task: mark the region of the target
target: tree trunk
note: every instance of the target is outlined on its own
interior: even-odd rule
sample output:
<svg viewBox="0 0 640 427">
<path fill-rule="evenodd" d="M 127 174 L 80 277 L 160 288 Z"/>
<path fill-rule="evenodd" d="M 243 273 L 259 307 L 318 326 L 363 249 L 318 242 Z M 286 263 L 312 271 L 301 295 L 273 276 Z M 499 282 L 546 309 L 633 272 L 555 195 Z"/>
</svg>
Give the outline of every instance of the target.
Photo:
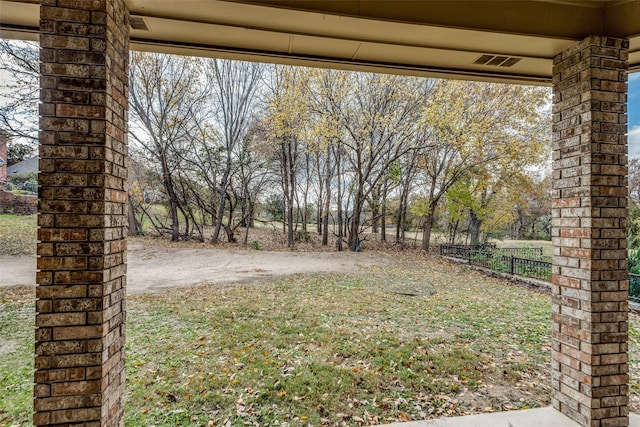
<svg viewBox="0 0 640 427">
<path fill-rule="evenodd" d="M 379 221 L 380 214 L 378 206 L 376 204 L 376 206 L 372 208 L 372 233 L 375 234 L 379 234 L 380 230 Z"/>
<path fill-rule="evenodd" d="M 254 201 L 250 199 L 249 202 L 249 206 L 248 221 L 247 228 L 254 228 L 255 226 L 255 203 Z"/>
<path fill-rule="evenodd" d="M 305 152 L 305 185 L 303 195 L 303 200 L 302 223 L 302 230 L 306 232 L 307 231 L 308 215 L 308 196 L 310 184 L 310 155 Z"/>
<path fill-rule="evenodd" d="M 337 217 L 338 223 L 337 250 L 342 252 L 343 248 L 343 225 L 342 202 L 342 193 L 341 166 L 340 161 L 341 163 L 340 147 L 335 148 L 336 170 L 338 191 L 337 194 Z"/>
<path fill-rule="evenodd" d="M 244 245 L 246 246 L 248 243 L 249 227 L 246 227 L 245 229 L 243 241 Z"/>
<path fill-rule="evenodd" d="M 353 213 L 350 224 L 349 237 L 349 246 L 352 251 L 360 251 L 360 241 L 359 237 L 361 222 L 362 211 L 365 203 L 364 186 L 364 182 L 359 182 L 356 194 L 354 198 Z"/>
<path fill-rule="evenodd" d="M 470 245 L 480 245 L 480 229 L 482 224 L 482 220 L 478 218 L 476 214 L 472 210 L 470 213 Z"/>
<path fill-rule="evenodd" d="M 430 189 L 429 200 L 429 211 L 423 225 L 423 232 L 422 251 L 428 251 L 430 246 L 430 241 L 433 224 L 435 220 L 435 215 L 436 207 L 439 201 L 439 196 L 435 197 L 436 178 L 432 177 Z"/>
<path fill-rule="evenodd" d="M 212 243 L 216 243 L 219 241 L 219 237 L 222 226 L 226 197 L 226 189 L 231 167 L 229 158 L 227 161 L 227 167 L 224 174 L 220 184 L 220 188 L 218 196 L 219 204 L 217 210 L 217 217 L 216 224 L 212 238 Z"/>
<path fill-rule="evenodd" d="M 380 233 L 381 231 L 380 240 L 382 242 L 386 242 L 386 202 L 383 200 L 381 208 L 380 227 Z"/>
<path fill-rule="evenodd" d="M 371 201 L 370 205 L 372 217 L 372 233 L 377 234 L 379 233 L 379 228 L 380 206 L 379 202 L 380 192 L 376 189 L 371 190 Z"/>
<path fill-rule="evenodd" d="M 191 229 L 190 218 L 189 216 L 183 207 L 182 208 L 182 204 L 178 206 L 179 211 L 181 212 L 184 219 L 185 228 L 184 226 L 185 231 L 184 236 L 188 239 L 190 238 L 191 234 Z"/>
<path fill-rule="evenodd" d="M 406 235 L 405 231 L 406 227 L 407 208 L 408 192 L 408 185 L 403 185 L 401 190 L 398 217 L 396 233 L 396 242 L 403 244 L 405 243 Z"/>
<path fill-rule="evenodd" d="M 179 223 L 177 203 L 177 199 L 170 170 L 166 160 L 165 156 L 162 156 L 161 163 L 163 178 L 163 182 L 167 196 L 169 205 L 169 213 L 171 216 L 171 241 L 179 241 Z"/>
<path fill-rule="evenodd" d="M 295 189 L 295 178 L 293 162 L 293 157 L 291 151 L 291 144 L 289 144 L 289 159 L 288 163 L 289 167 L 288 180 L 289 178 L 288 191 L 289 191 L 288 198 L 289 203 L 287 208 L 288 212 L 287 218 L 288 222 L 288 228 L 287 232 L 288 244 L 289 247 L 293 247 L 294 243 L 294 226 L 298 225 L 294 222 L 294 211 Z"/>
<path fill-rule="evenodd" d="M 330 213 L 331 191 L 331 174 L 328 172 L 331 170 L 329 167 L 331 155 L 331 149 L 329 145 L 327 148 L 327 172 L 325 175 L 325 185 L 326 193 L 324 203 L 323 215 L 322 246 L 328 246 L 329 217 Z"/>
<path fill-rule="evenodd" d="M 433 224 L 435 218 L 434 218 L 433 209 L 432 212 L 428 214 L 423 224 L 423 233 L 421 249 L 424 251 L 428 251 L 430 247 L 430 241 Z"/>
<path fill-rule="evenodd" d="M 129 193 L 128 198 L 128 235 L 136 235 L 141 232 L 139 222 L 135 214 L 133 203 L 131 199 L 131 195 Z"/>
<path fill-rule="evenodd" d="M 458 219 L 456 219 L 455 223 L 454 223 L 452 232 L 450 236 L 450 240 L 449 243 L 451 244 L 455 244 L 456 239 L 457 235 L 457 231 L 459 226 L 460 220 Z"/>
<path fill-rule="evenodd" d="M 325 200 L 325 208 L 323 212 L 322 225 L 323 226 L 322 233 L 322 245 L 324 246 L 328 246 L 329 224 L 329 207 L 328 209 L 329 202 Z"/>
<path fill-rule="evenodd" d="M 359 238 L 360 216 L 361 212 L 360 207 L 361 203 L 360 198 L 358 194 L 354 203 L 353 215 L 350 226 L 349 237 L 349 245 L 351 250 L 355 251 L 359 250 Z"/>
<path fill-rule="evenodd" d="M 515 239 L 521 239 L 525 221 L 524 218 L 524 214 L 523 210 L 520 205 L 516 205 L 515 210 L 516 208 L 516 213 L 517 215 L 515 223 Z"/>
<path fill-rule="evenodd" d="M 244 196 L 242 199 L 241 208 L 241 217 L 240 226 L 245 228 L 247 227 L 248 209 L 248 204 L 247 200 Z"/>
<path fill-rule="evenodd" d="M 385 182 L 382 193 L 381 198 L 381 212 L 380 221 L 381 231 L 380 242 L 386 242 L 386 218 L 387 208 L 386 204 L 388 189 L 388 180 L 385 180 Z"/>
</svg>

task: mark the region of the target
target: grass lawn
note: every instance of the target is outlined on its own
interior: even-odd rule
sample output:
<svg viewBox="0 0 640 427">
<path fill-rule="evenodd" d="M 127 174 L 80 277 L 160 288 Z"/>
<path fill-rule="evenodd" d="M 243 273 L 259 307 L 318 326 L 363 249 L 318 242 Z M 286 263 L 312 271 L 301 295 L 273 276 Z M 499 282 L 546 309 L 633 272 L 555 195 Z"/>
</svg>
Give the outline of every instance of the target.
<svg viewBox="0 0 640 427">
<path fill-rule="evenodd" d="M 18 215 L 0 214 L 0 255 L 26 255 L 35 254 L 36 250 L 37 233 L 36 229 L 37 223 L 37 215 L 24 216 Z"/>
<path fill-rule="evenodd" d="M 127 298 L 127 371 L 125 425 L 129 426 L 235 426 L 239 425 L 278 426 L 355 426 L 549 405 L 550 395 L 550 296 L 503 282 L 439 259 L 414 253 L 396 255 L 399 262 L 390 267 L 371 268 L 351 274 L 308 274 L 250 285 L 194 287 L 153 294 L 132 295 Z M 34 288 L 0 287 L 0 426 L 31 426 L 34 340 Z M 639 411 L 640 367 L 638 321 L 635 315 L 630 323 L 631 410 Z M 23 251 L 33 243 L 34 216 L 8 219 L 20 231 Z M 13 237 L 0 235 L 0 248 Z M 0 217 L 0 231 L 7 223 Z"/>
<path fill-rule="evenodd" d="M 401 266 L 372 269 L 351 275 L 297 275 L 274 282 L 223 288 L 195 287 L 158 294 L 137 295 L 128 297 L 126 413 L 126 426 L 281 425 L 360 425 L 547 405 L 550 392 L 549 366 L 550 296 L 507 284 L 432 258 L 414 256 L 403 259 Z M 32 288 L 0 288 L 0 425 L 30 425 L 34 305 Z"/>
</svg>

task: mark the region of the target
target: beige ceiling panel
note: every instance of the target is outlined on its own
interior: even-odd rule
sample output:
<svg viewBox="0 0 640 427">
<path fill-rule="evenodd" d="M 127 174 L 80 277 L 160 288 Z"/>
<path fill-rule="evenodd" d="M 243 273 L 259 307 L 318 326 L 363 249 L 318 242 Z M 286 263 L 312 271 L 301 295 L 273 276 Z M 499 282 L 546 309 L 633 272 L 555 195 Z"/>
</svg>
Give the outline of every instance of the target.
<svg viewBox="0 0 640 427">
<path fill-rule="evenodd" d="M 599 2 L 562 0 L 530 1 L 460 1 L 456 3 L 442 1 L 435 7 L 433 2 L 364 0 L 344 1 L 318 0 L 254 0 L 250 1 L 202 0 L 125 0 L 133 15 L 143 16 L 150 31 L 132 30 L 132 47 L 136 49 L 276 62 L 445 77 L 474 78 L 485 80 L 548 82 L 551 74 L 550 58 L 574 43 L 573 35 L 604 25 L 631 35 L 630 68 L 640 71 L 640 20 L 631 20 L 640 10 L 640 0 Z M 0 37 L 38 39 L 39 0 L 0 0 Z M 472 64 L 482 54 L 499 54 L 525 58 L 511 67 L 495 67 Z M 558 28 L 571 19 L 571 28 Z M 478 15 L 485 6 L 488 16 Z M 513 23 L 504 20 L 513 16 Z"/>
<path fill-rule="evenodd" d="M 357 52 L 361 43 L 348 40 L 333 39 L 305 36 L 292 36 L 291 50 L 290 53 L 297 54 L 334 58 L 351 59 Z"/>
<path fill-rule="evenodd" d="M 440 48 L 450 48 L 474 51 L 487 51 L 487 46 L 491 46 L 492 52 L 510 54 L 518 51 L 521 55 L 548 57 L 563 49 L 574 41 L 570 39 L 550 39 L 521 35 L 473 31 L 463 29 L 379 20 L 305 11 L 278 8 L 224 1 L 210 0 L 188 1 L 189 7 L 184 7 L 184 2 L 160 2 L 149 0 L 129 0 L 133 12 L 144 15 L 163 17 L 172 17 L 180 20 L 215 23 L 291 33 L 296 35 L 325 36 L 330 38 Z"/>
<path fill-rule="evenodd" d="M 629 60 L 630 70 L 636 71 L 640 71 L 640 35 L 628 39 L 630 40 L 629 53 Z"/>
<path fill-rule="evenodd" d="M 30 27 L 39 25 L 39 3 L 20 3 L 8 1 L 0 1 L 0 15 L 2 15 L 2 22 L 13 25 Z"/>
<path fill-rule="evenodd" d="M 541 84 L 547 84 L 551 81 L 548 77 L 552 66 L 552 61 L 548 59 L 534 58 L 524 58 L 512 67 L 505 67 L 478 65 L 473 63 L 484 53 L 476 52 L 467 52 L 400 46 L 373 44 L 363 44 L 360 48 L 356 57 L 356 61 L 365 62 L 369 61 L 392 64 L 410 64 L 432 70 L 468 70 L 471 75 L 483 74 L 496 76 L 502 74 L 516 76 L 526 76 Z"/>
<path fill-rule="evenodd" d="M 207 47 L 216 47 L 234 49 L 246 49 L 262 51 L 274 51 L 286 53 L 288 51 L 290 38 L 288 34 L 269 32 L 237 27 L 179 21 L 155 18 L 143 18 L 150 31 L 132 30 L 131 35 L 132 39 L 139 39 L 159 41 L 163 41 L 174 44 L 185 43 Z"/>
<path fill-rule="evenodd" d="M 3 38 L 38 40 L 39 35 L 37 30 L 39 26 L 39 3 L 27 2 L 26 3 L 0 0 L 0 20 L 2 25 L 0 28 L 0 37 Z"/>
<path fill-rule="evenodd" d="M 188 21 L 211 22 L 225 22 L 229 24 L 241 24 L 236 18 L 251 11 L 251 5 L 247 5 L 216 0 L 180 0 L 176 1 L 162 0 L 125 0 L 129 8 L 131 14 L 134 14 Z M 258 17 L 245 16 L 244 21 L 247 24 L 251 18 L 257 21 L 262 20 Z"/>
<path fill-rule="evenodd" d="M 637 52 L 631 52 L 629 55 L 630 68 L 629 68 L 631 72 L 636 72 L 640 71 L 640 51 L 635 51 Z"/>
<path fill-rule="evenodd" d="M 503 0 L 491 1 L 469 0 L 356 0 L 321 1 L 309 0 L 230 0 L 245 2 L 332 14 L 338 14 L 385 21 L 406 22 L 454 28 L 471 28 L 500 33 L 527 34 L 545 37 L 555 37 L 580 39 L 589 34 L 598 34 L 603 30 L 602 8 L 622 3 L 631 3 L 636 0 L 532 0 Z"/>
<path fill-rule="evenodd" d="M 321 34 L 333 38 L 341 38 L 355 41 L 385 43 L 421 47 L 427 47 L 475 51 L 484 51 L 491 45 L 491 52 L 511 54 L 518 51 L 520 55 L 547 57 L 551 56 L 572 44 L 575 40 L 559 39 L 550 40 L 537 37 L 473 31 L 469 30 L 381 21 L 375 21 L 367 19 L 314 14 L 303 14 L 305 19 L 297 19 L 293 22 L 305 23 L 298 28 L 287 25 L 279 29 L 286 31 L 291 31 L 301 34 Z"/>
</svg>

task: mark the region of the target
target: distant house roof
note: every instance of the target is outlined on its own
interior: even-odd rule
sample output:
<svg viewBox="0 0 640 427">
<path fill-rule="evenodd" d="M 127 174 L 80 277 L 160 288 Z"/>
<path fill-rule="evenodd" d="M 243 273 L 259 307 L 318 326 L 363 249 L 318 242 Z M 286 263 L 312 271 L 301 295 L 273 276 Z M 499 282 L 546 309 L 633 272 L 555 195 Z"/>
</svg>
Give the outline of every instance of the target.
<svg viewBox="0 0 640 427">
<path fill-rule="evenodd" d="M 30 158 L 29 158 L 22 161 L 13 165 L 7 167 L 7 179 L 14 175 L 23 174 L 27 174 L 35 172 L 38 172 L 38 163 L 39 157 L 35 156 Z"/>
</svg>

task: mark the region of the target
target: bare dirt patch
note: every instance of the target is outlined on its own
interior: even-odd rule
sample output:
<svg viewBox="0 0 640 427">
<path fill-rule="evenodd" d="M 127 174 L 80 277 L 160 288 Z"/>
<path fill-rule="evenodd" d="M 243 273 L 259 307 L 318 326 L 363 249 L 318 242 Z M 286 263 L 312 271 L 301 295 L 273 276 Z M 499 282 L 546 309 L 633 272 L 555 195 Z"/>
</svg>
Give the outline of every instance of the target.
<svg viewBox="0 0 640 427">
<path fill-rule="evenodd" d="M 207 244 L 179 245 L 167 244 L 158 239 L 133 238 L 128 241 L 127 266 L 127 293 L 156 292 L 171 288 L 205 284 L 220 285 L 251 282 L 272 277 L 302 273 L 333 272 L 354 273 L 366 267 L 387 265 L 394 262 L 391 256 L 378 252 L 294 252 L 268 251 L 223 247 L 213 247 Z M 0 286 L 35 285 L 36 256 L 0 256 Z"/>
</svg>

